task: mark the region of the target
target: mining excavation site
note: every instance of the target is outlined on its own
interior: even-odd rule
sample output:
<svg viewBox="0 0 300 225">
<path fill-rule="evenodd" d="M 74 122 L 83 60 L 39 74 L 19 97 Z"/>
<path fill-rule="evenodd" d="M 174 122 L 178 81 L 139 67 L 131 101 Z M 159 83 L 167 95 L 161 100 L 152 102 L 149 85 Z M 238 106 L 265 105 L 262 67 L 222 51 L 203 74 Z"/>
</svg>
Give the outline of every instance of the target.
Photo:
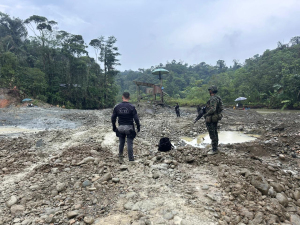
<svg viewBox="0 0 300 225">
<path fill-rule="evenodd" d="M 219 123 L 220 145 L 220 154 L 210 156 L 206 154 L 210 147 L 204 120 L 202 119 L 193 124 L 197 112 L 196 108 L 181 108 L 182 117 L 177 118 L 173 108 L 156 106 L 149 104 L 140 104 L 136 106 L 141 122 L 141 131 L 134 140 L 135 163 L 129 164 L 125 154 L 125 164 L 118 164 L 118 139 L 112 130 L 111 121 L 112 109 L 96 110 L 71 110 L 54 107 L 13 107 L 0 109 L 0 225 L 12 224 L 17 225 L 42 224 L 83 225 L 87 224 L 102 225 L 196 225 L 292 224 L 296 225 L 300 224 L 300 111 L 290 112 L 259 113 L 254 110 L 241 110 L 225 109 L 223 113 L 224 117 Z M 175 148 L 168 152 L 158 152 L 158 143 L 161 137 L 169 137 Z"/>
</svg>

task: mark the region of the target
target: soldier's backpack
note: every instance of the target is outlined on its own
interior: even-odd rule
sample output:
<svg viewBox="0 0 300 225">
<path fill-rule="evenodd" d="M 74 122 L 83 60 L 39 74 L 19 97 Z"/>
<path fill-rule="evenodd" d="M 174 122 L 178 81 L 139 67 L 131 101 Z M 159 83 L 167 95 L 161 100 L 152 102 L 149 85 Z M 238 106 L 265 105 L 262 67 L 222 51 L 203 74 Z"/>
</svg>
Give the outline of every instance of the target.
<svg viewBox="0 0 300 225">
<path fill-rule="evenodd" d="M 164 137 L 160 139 L 158 147 L 158 151 L 165 152 L 172 150 L 174 147 L 171 143 L 169 139 L 170 138 Z"/>
</svg>

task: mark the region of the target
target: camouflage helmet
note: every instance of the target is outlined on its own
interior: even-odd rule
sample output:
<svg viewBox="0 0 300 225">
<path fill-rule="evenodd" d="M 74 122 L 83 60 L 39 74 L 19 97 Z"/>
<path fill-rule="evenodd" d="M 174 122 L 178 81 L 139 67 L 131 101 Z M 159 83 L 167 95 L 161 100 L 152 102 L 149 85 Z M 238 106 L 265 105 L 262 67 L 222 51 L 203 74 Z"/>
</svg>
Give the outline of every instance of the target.
<svg viewBox="0 0 300 225">
<path fill-rule="evenodd" d="M 217 93 L 218 91 L 218 90 L 217 86 L 213 85 L 209 87 L 208 90 L 211 90 L 213 93 Z"/>
</svg>

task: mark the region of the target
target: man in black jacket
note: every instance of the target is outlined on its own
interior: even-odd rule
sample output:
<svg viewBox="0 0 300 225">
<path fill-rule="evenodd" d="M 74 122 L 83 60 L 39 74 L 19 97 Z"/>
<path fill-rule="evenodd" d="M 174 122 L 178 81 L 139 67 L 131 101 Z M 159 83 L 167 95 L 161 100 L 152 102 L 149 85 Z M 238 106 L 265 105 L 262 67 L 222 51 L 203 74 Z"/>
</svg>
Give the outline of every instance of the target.
<svg viewBox="0 0 300 225">
<path fill-rule="evenodd" d="M 176 103 L 175 110 L 177 117 L 180 117 L 180 111 L 178 103 Z"/>
<path fill-rule="evenodd" d="M 123 151 L 125 142 L 125 138 L 127 135 L 127 141 L 128 153 L 129 161 L 134 161 L 133 150 L 133 139 L 135 138 L 136 134 L 133 121 L 134 120 L 137 126 L 137 131 L 140 132 L 140 124 L 136 109 L 133 105 L 129 103 L 130 95 L 128 92 L 124 92 L 122 96 L 122 98 L 123 102 L 115 106 L 113 112 L 111 119 L 113 130 L 119 138 L 119 161 L 120 163 L 124 163 L 123 156 Z M 119 126 L 117 129 L 116 124 L 116 120 L 118 116 L 118 120 Z"/>
</svg>

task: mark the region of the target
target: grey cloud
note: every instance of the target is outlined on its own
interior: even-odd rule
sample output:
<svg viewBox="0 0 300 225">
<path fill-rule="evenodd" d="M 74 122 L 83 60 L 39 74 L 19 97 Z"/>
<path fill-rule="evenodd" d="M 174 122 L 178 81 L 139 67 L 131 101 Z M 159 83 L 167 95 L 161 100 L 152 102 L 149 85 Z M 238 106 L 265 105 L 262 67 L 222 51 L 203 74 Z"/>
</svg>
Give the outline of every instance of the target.
<svg viewBox="0 0 300 225">
<path fill-rule="evenodd" d="M 211 1 L 199 0 L 188 0 L 184 1 L 176 0 L 87 0 L 83 1 L 71 0 L 54 0 L 50 1 L 28 0 L 2 0 L 0 6 L 1 10 L 13 16 L 25 19 L 34 14 L 45 16 L 58 22 L 59 29 L 65 30 L 71 33 L 82 35 L 87 43 L 92 39 L 102 35 L 107 36 L 114 35 L 118 40 L 117 44 L 122 55 L 120 70 L 129 69 L 148 68 L 153 65 L 173 60 L 182 60 L 190 64 L 194 64 L 204 61 L 214 66 L 218 58 L 226 61 L 227 65 L 231 64 L 233 59 L 237 59 L 241 62 L 256 54 L 262 54 L 266 48 L 275 48 L 278 41 L 288 42 L 291 37 L 299 35 L 297 31 L 300 23 L 297 19 L 300 11 L 300 2 L 296 0 L 247 0 L 243 1 L 237 0 L 215 0 Z M 90 56 L 95 55 L 90 49 Z"/>
</svg>

